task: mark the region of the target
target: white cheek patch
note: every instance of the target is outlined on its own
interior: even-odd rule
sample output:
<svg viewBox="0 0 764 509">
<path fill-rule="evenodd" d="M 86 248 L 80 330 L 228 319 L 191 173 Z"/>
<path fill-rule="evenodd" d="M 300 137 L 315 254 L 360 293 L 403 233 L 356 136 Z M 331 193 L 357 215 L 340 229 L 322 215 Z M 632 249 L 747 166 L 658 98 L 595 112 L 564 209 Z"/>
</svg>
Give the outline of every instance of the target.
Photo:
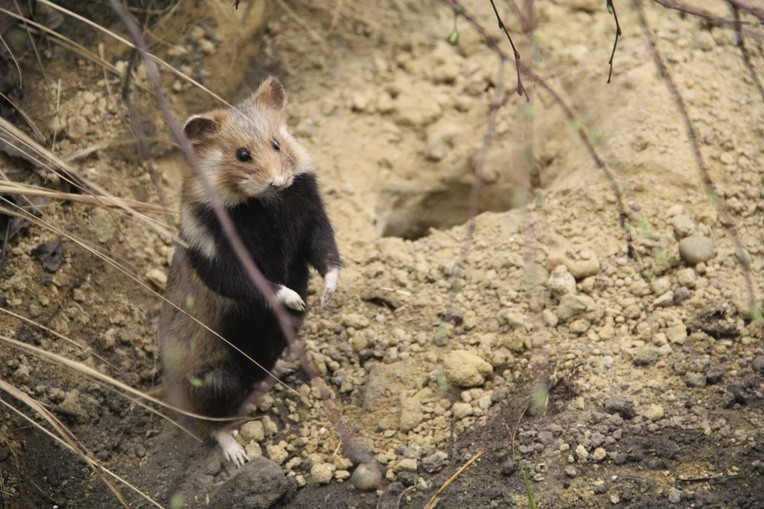
<svg viewBox="0 0 764 509">
<path fill-rule="evenodd" d="M 201 224 L 188 206 L 181 206 L 181 217 L 180 228 L 182 237 L 188 242 L 189 246 L 199 251 L 209 259 L 215 258 L 217 250 L 214 240 L 210 235 L 206 228 Z"/>
</svg>

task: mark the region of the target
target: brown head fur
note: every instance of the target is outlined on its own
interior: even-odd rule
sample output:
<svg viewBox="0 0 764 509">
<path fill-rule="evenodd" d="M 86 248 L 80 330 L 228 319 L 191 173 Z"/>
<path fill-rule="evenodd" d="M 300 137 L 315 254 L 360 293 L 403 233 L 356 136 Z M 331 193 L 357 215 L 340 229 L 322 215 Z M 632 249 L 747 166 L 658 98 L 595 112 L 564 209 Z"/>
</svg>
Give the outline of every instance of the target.
<svg viewBox="0 0 764 509">
<path fill-rule="evenodd" d="M 311 171 L 311 163 L 306 151 L 287 131 L 286 94 L 282 85 L 277 78 L 271 76 L 264 81 L 249 99 L 228 110 L 217 110 L 190 117 L 184 127 L 184 132 L 194 146 L 201 168 L 226 206 L 232 206 L 252 197 L 266 197 L 291 185 L 295 175 Z M 209 202 L 203 187 L 196 176 L 189 173 L 184 181 L 183 200 L 186 204 Z"/>
</svg>

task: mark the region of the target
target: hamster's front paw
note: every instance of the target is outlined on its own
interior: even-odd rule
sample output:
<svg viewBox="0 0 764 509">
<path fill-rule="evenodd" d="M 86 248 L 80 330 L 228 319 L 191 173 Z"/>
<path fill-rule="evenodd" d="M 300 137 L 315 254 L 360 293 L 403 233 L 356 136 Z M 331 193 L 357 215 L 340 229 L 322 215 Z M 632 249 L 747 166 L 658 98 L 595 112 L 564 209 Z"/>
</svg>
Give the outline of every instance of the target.
<svg viewBox="0 0 764 509">
<path fill-rule="evenodd" d="M 323 308 L 328 302 L 337 289 L 338 279 L 340 270 L 339 267 L 334 267 L 326 273 L 324 280 L 324 289 L 321 300 L 320 305 Z"/>
<path fill-rule="evenodd" d="M 226 431 L 220 431 L 213 433 L 213 437 L 217 440 L 223 452 L 223 455 L 226 460 L 240 467 L 247 463 L 249 459 L 243 447 L 238 443 L 230 432 Z"/>
<path fill-rule="evenodd" d="M 306 305 L 304 301 L 298 293 L 280 284 L 276 292 L 276 296 L 280 302 L 289 308 L 298 311 L 303 311 L 306 309 Z"/>
</svg>

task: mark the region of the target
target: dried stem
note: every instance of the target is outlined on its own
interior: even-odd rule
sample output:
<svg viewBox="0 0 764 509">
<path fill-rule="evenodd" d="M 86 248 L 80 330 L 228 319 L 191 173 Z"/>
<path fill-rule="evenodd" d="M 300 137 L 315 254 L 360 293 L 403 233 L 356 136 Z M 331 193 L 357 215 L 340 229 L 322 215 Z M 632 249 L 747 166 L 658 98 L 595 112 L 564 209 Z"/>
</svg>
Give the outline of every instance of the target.
<svg viewBox="0 0 764 509">
<path fill-rule="evenodd" d="M 748 299 L 749 309 L 752 314 L 758 309 L 755 289 L 750 270 L 748 259 L 739 234 L 726 204 L 717 191 L 700 150 L 699 144 L 683 98 L 676 85 L 668 68 L 664 63 L 654 35 L 650 27 L 640 0 L 632 0 L 645 36 L 648 41 L 652 57 L 660 74 L 663 78 L 680 112 L 700 177 L 709 197 L 719 213 L 721 222 L 734 245 L 736 252 L 736 257 L 744 278 Z"/>
<path fill-rule="evenodd" d="M 620 25 L 618 19 L 616 10 L 612 0 L 607 0 L 607 8 L 609 12 L 612 12 L 615 21 L 616 27 L 614 42 L 610 58 L 608 62 L 609 66 L 609 72 L 607 81 L 608 85 L 611 81 L 613 67 L 613 61 L 617 46 L 618 40 L 622 33 Z"/>
<path fill-rule="evenodd" d="M 424 507 L 424 509 L 433 509 L 437 503 L 437 497 L 455 481 L 458 477 L 460 475 L 483 455 L 483 451 L 479 451 L 467 461 L 451 476 L 440 486 L 436 492 L 430 499 Z"/>
<path fill-rule="evenodd" d="M 497 114 L 503 103 L 502 99 L 504 95 L 504 82 L 505 60 L 499 59 L 494 95 L 486 124 L 486 129 L 481 147 L 476 164 L 475 176 L 471 192 L 469 206 L 470 206 L 469 217 L 467 228 L 467 236 L 462 247 L 461 257 L 462 263 L 466 260 L 476 227 L 476 217 L 478 214 L 479 200 L 483 185 L 483 181 L 485 173 L 485 167 L 489 149 L 494 140 Z"/>
<path fill-rule="evenodd" d="M 736 42 L 741 52 L 742 57 L 747 68 L 763 100 L 764 100 L 764 89 L 751 60 L 750 55 L 744 41 L 742 30 L 742 24 L 740 16 L 740 9 L 734 1 L 726 0 L 732 11 L 735 22 Z"/>
<path fill-rule="evenodd" d="M 343 421 L 341 416 L 318 372 L 304 352 L 304 347 L 297 339 L 285 309 L 248 253 L 230 218 L 223 205 L 219 194 L 213 187 L 207 176 L 201 169 L 194 150 L 170 110 L 168 101 L 163 93 L 157 68 L 148 51 L 146 43 L 140 28 L 119 0 L 109 0 L 113 9 L 120 18 L 130 34 L 142 58 L 147 77 L 155 96 L 163 118 L 180 148 L 188 164 L 199 180 L 227 239 L 236 256 L 250 279 L 261 292 L 273 310 L 286 339 L 289 348 L 299 356 L 301 366 L 318 389 L 323 404 L 328 416 L 338 431 L 348 457 L 373 464 L 374 460 L 367 451 L 359 451 L 352 444 L 353 435 Z"/>
</svg>

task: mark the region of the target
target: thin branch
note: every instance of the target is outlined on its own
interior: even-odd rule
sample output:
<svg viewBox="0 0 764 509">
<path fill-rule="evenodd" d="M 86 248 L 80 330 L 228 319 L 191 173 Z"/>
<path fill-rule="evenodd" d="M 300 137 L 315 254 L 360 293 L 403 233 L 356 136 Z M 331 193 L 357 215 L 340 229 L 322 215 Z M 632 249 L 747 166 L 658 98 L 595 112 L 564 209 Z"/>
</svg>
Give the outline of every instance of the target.
<svg viewBox="0 0 764 509">
<path fill-rule="evenodd" d="M 622 34 L 621 28 L 618 19 L 616 10 L 612 0 L 607 0 L 607 8 L 609 12 L 611 12 L 614 17 L 616 28 L 614 42 L 610 58 L 608 62 L 609 66 L 609 72 L 607 81 L 608 85 L 611 81 L 613 67 L 613 61 L 617 46 L 619 38 Z"/>
<path fill-rule="evenodd" d="M 721 17 L 716 15 L 711 12 L 704 9 L 673 0 L 652 0 L 656 3 L 666 8 L 679 11 L 683 13 L 692 15 L 703 19 L 711 25 L 722 26 L 736 26 L 735 20 Z M 739 7 L 740 9 L 755 15 L 756 11 L 760 13 L 759 22 L 764 21 L 764 11 L 761 12 L 757 9 L 741 3 L 736 0 L 730 0 L 730 3 Z"/>
<path fill-rule="evenodd" d="M 749 309 L 752 315 L 758 308 L 755 289 L 750 270 L 750 263 L 745 251 L 741 240 L 726 203 L 719 194 L 712 179 L 700 150 L 699 144 L 683 98 L 676 85 L 668 68 L 664 63 L 654 35 L 649 25 L 640 0 L 631 0 L 638 15 L 639 21 L 650 47 L 652 57 L 672 96 L 680 112 L 698 171 L 709 198 L 718 211 L 721 223 L 724 227 L 735 248 L 737 261 L 740 266 L 745 283 L 748 299 Z"/>
<path fill-rule="evenodd" d="M 522 96 L 524 94 L 529 102 L 530 100 L 528 94 L 523 85 L 521 79 L 519 63 L 520 59 L 520 55 L 516 48 L 512 39 L 495 5 L 494 0 L 490 0 L 490 2 L 497 20 L 499 29 L 503 30 L 512 48 L 514 57 L 516 62 L 517 82 L 517 94 Z"/>
<path fill-rule="evenodd" d="M 740 10 L 744 11 L 756 17 L 759 22 L 760 23 L 764 22 L 764 8 L 759 8 L 741 1 L 742 0 L 728 0 L 728 3 L 734 6 Z"/>
<path fill-rule="evenodd" d="M 764 101 L 764 88 L 757 74 L 752 62 L 742 34 L 742 25 L 740 15 L 740 9 L 733 0 L 726 0 L 732 11 L 735 22 L 736 42 L 741 52 L 744 61 L 752 78 L 762 97 Z"/>
</svg>

